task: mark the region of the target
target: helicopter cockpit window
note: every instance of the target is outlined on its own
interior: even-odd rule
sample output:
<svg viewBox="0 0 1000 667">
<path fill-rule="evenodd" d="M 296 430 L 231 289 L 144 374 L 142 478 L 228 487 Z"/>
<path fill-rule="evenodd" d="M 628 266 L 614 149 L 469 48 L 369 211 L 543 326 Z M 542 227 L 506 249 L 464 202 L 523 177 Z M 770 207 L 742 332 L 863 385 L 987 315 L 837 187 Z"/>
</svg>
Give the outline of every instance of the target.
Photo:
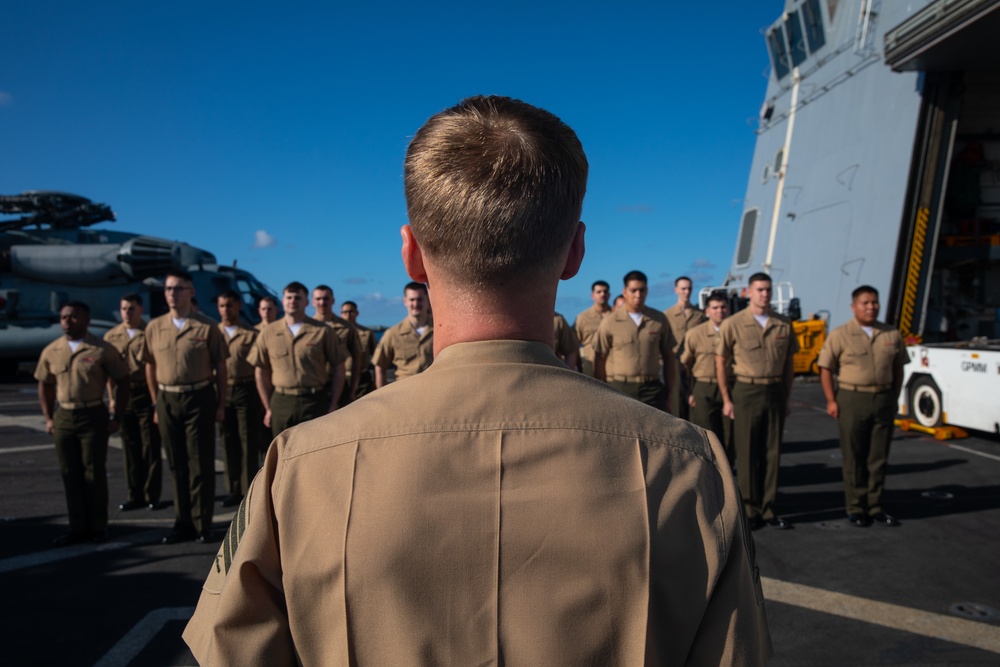
<svg viewBox="0 0 1000 667">
<path fill-rule="evenodd" d="M 784 24 L 790 49 L 792 65 L 797 67 L 806 59 L 807 54 L 804 35 L 798 12 L 794 11 L 788 14 Z"/>
<path fill-rule="evenodd" d="M 788 51 L 785 42 L 784 31 L 781 25 L 777 25 L 768 32 L 766 37 L 768 48 L 771 58 L 772 66 L 775 76 L 779 80 L 788 74 L 790 70 Z"/>
<path fill-rule="evenodd" d="M 252 306 L 256 306 L 256 300 L 253 293 L 253 289 L 249 282 L 241 278 L 236 281 L 238 290 L 242 296 L 242 300 L 248 305 Z"/>
<path fill-rule="evenodd" d="M 814 53 L 825 45 L 825 37 L 820 2 L 820 0 L 806 0 L 802 6 L 802 17 L 810 53 Z M 831 17 L 832 17 L 835 6 L 835 2 L 831 6 Z"/>
</svg>

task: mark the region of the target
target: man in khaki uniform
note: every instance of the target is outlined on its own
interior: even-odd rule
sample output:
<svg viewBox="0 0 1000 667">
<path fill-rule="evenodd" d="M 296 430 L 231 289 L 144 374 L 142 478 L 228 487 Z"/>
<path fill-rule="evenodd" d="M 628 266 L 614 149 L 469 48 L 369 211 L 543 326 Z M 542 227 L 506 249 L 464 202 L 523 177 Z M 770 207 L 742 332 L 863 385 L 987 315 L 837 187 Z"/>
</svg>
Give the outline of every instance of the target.
<svg viewBox="0 0 1000 667">
<path fill-rule="evenodd" d="M 430 315 L 428 294 L 426 286 L 416 282 L 409 282 L 404 289 L 404 303 L 409 314 L 402 321 L 385 331 L 373 357 L 376 388 L 384 387 L 388 382 L 388 370 L 395 364 L 395 380 L 403 379 L 425 371 L 432 364 L 434 356 L 434 325 Z"/>
<path fill-rule="evenodd" d="M 257 389 L 265 411 L 263 423 L 270 427 L 274 437 L 289 427 L 335 411 L 339 397 L 337 390 L 343 383 L 331 383 L 334 372 L 342 368 L 341 344 L 333 329 L 322 322 L 305 316 L 308 290 L 302 283 L 292 282 L 284 288 L 282 302 L 285 313 L 284 318 L 269 325 L 259 335 L 247 359 L 254 366 Z"/>
<path fill-rule="evenodd" d="M 436 116 L 418 133 L 409 147 L 404 177 L 411 224 L 403 227 L 403 262 L 412 279 L 432 285 L 437 330 L 435 362 L 425 373 L 385 388 L 343 411 L 287 431 L 277 438 L 211 571 L 184 637 L 201 664 L 412 665 L 576 665 L 763 664 L 770 652 L 763 603 L 741 519 L 739 497 L 720 444 L 713 434 L 649 408 L 564 367 L 551 350 L 552 320 L 557 283 L 576 274 L 584 255 L 584 225 L 579 221 L 587 164 L 573 132 L 550 114 L 507 98 L 476 98 Z"/>
<path fill-rule="evenodd" d="M 556 312 L 553 319 L 553 337 L 554 341 L 553 345 L 556 356 L 562 360 L 571 370 L 578 370 L 580 344 L 575 332 L 562 315 Z"/>
<path fill-rule="evenodd" d="M 357 322 L 359 311 L 357 304 L 352 301 L 344 301 L 341 310 L 341 317 L 348 321 L 356 328 L 361 344 L 362 354 L 360 372 L 360 377 L 356 383 L 353 382 L 353 376 L 348 375 L 347 382 L 357 386 L 355 399 L 374 391 L 374 380 L 371 361 L 376 349 L 377 343 L 374 332 Z"/>
<path fill-rule="evenodd" d="M 668 411 L 668 389 L 660 379 L 660 364 L 662 359 L 664 378 L 672 378 L 675 361 L 673 352 L 674 342 L 664 314 L 645 306 L 648 280 L 641 271 L 630 271 L 624 278 L 624 307 L 615 311 L 601 322 L 594 343 L 596 377 L 629 396 L 661 410 Z M 607 364 L 613 365 L 613 373 L 607 373 Z"/>
<path fill-rule="evenodd" d="M 712 431 L 723 442 L 731 466 L 736 462 L 732 439 L 732 420 L 722 416 L 723 401 L 716 372 L 715 354 L 720 326 L 728 314 L 728 303 L 724 293 L 718 292 L 709 296 L 706 306 L 707 321 L 688 329 L 685 335 L 679 362 L 684 367 L 688 377 L 693 380 L 686 402 L 690 408 L 690 422 Z M 732 377 L 730 363 L 727 387 L 731 387 Z"/>
<path fill-rule="evenodd" d="M 143 507 L 153 510 L 158 509 L 162 486 L 162 467 L 160 434 L 154 419 L 152 402 L 146 384 L 144 362 L 142 358 L 145 323 L 142 318 L 143 312 L 142 298 L 139 294 L 131 293 L 123 296 L 120 302 L 120 314 L 122 322 L 107 332 L 103 339 L 115 347 L 129 368 L 129 403 L 124 406 L 118 406 L 114 399 L 114 381 L 108 383 L 109 411 L 118 416 L 121 423 L 120 435 L 128 490 L 128 496 L 119 506 L 120 511 L 128 511 Z"/>
<path fill-rule="evenodd" d="M 794 378 L 793 357 L 799 346 L 790 321 L 771 310 L 772 281 L 766 273 L 755 273 L 749 278 L 749 307 L 722 322 L 716 350 L 716 377 L 723 400 L 723 415 L 734 420 L 733 433 L 737 464 L 738 480 L 751 528 L 758 529 L 766 523 L 780 529 L 790 529 L 792 525 L 775 513 L 774 504 L 777 492 L 781 445 L 784 421 L 788 413 L 788 400 Z M 731 393 L 727 384 L 730 371 L 736 379 Z"/>
<path fill-rule="evenodd" d="M 243 323 L 239 318 L 242 302 L 240 295 L 231 289 L 218 296 L 217 305 L 220 317 L 219 328 L 228 345 L 229 355 L 227 362 L 227 388 L 224 419 L 221 426 L 224 451 L 225 473 L 228 494 L 221 503 L 224 508 L 238 505 L 249 487 L 250 482 L 259 470 L 262 445 L 260 438 L 263 412 L 256 386 L 254 368 L 247 360 L 258 334 L 257 330 Z"/>
<path fill-rule="evenodd" d="M 228 348 L 215 322 L 191 309 L 194 291 L 192 276 L 184 271 L 172 271 L 166 275 L 164 291 L 169 312 L 151 321 L 147 327 L 143 353 L 148 389 L 155 406 L 155 413 L 162 440 L 166 446 L 174 490 L 175 523 L 171 531 L 162 541 L 167 544 L 195 539 L 202 542 L 211 541 L 215 485 L 215 422 L 223 421 L 227 379 Z"/>
<path fill-rule="evenodd" d="M 899 330 L 877 321 L 880 307 L 877 289 L 864 284 L 853 291 L 851 306 L 854 318 L 831 332 L 821 351 L 818 362 L 823 390 L 827 401 L 827 412 L 839 422 L 845 493 L 845 504 L 849 522 L 856 527 L 867 527 L 874 521 L 882 525 L 893 527 L 900 525 L 897 519 L 883 510 L 881 499 L 884 488 L 887 461 L 894 427 L 893 421 L 903 377 L 903 366 L 910 361 Z M 838 387 L 835 393 L 834 374 Z"/>
<path fill-rule="evenodd" d="M 102 396 L 109 381 L 115 382 L 115 403 L 121 406 L 127 405 L 129 398 L 128 367 L 114 347 L 89 333 L 90 311 L 88 305 L 73 300 L 60 308 L 60 323 L 65 335 L 43 348 L 34 376 L 38 382 L 38 395 L 47 433 L 55 436 L 55 446 L 66 496 L 70 532 L 57 538 L 52 545 L 65 546 L 87 540 L 102 542 L 107 539 L 108 495 L 106 464 L 108 436 L 119 428 L 118 418 L 105 407 Z"/>
<path fill-rule="evenodd" d="M 577 315 L 574 324 L 574 330 L 581 344 L 581 371 L 589 377 L 594 377 L 594 340 L 601 322 L 613 309 L 609 306 L 610 286 L 606 281 L 598 280 L 593 283 L 591 295 L 593 305 Z"/>
<path fill-rule="evenodd" d="M 673 351 L 675 358 L 679 356 L 681 345 L 684 340 L 686 332 L 707 320 L 705 313 L 690 303 L 693 286 L 692 280 L 686 276 L 681 276 L 674 281 L 674 290 L 678 300 L 676 304 L 663 311 L 670 326 L 675 343 Z M 688 402 L 690 379 L 683 364 L 678 363 L 674 365 L 674 373 L 671 379 L 670 396 L 671 413 L 682 418 L 688 418 Z"/>
<path fill-rule="evenodd" d="M 333 289 L 326 285 L 320 285 L 312 291 L 312 303 L 315 309 L 315 319 L 324 323 L 333 328 L 341 344 L 341 358 L 345 360 L 338 372 L 334 376 L 334 384 L 340 383 L 342 387 L 338 401 L 338 406 L 342 407 L 354 400 L 360 376 L 361 361 L 363 353 L 358 332 L 352 323 L 336 315 L 331 311 L 335 301 Z M 352 385 L 345 382 L 346 377 L 351 377 Z"/>
<path fill-rule="evenodd" d="M 261 321 L 254 327 L 258 332 L 262 331 L 269 324 L 278 319 L 278 304 L 276 298 L 269 296 L 263 296 L 258 303 L 258 311 Z"/>
</svg>

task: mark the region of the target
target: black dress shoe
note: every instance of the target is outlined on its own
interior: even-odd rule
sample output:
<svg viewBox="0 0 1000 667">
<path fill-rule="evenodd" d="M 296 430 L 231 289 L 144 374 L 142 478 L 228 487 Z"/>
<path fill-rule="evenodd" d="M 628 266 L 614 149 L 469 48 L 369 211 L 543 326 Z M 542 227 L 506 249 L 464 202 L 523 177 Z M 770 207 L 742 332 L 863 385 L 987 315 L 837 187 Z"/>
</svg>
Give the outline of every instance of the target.
<svg viewBox="0 0 1000 667">
<path fill-rule="evenodd" d="M 81 543 L 87 541 L 88 537 L 86 534 L 74 533 L 69 533 L 67 534 L 61 535 L 54 539 L 52 543 L 52 547 L 63 547 Z"/>
<path fill-rule="evenodd" d="M 222 502 L 222 507 L 234 507 L 239 505 L 242 500 L 242 496 L 237 494 L 229 494 Z"/>
<path fill-rule="evenodd" d="M 775 528 L 782 530 L 787 530 L 792 528 L 792 524 L 785 520 L 779 517 L 775 517 L 766 522 L 767 524 Z"/>
<path fill-rule="evenodd" d="M 137 509 L 143 507 L 143 503 L 137 501 L 131 500 L 127 500 L 119 505 L 119 511 L 129 511 Z"/>
<path fill-rule="evenodd" d="M 162 538 L 161 543 L 164 544 L 171 544 L 188 541 L 192 541 L 196 538 L 196 534 L 193 528 L 181 528 L 175 527 L 167 535 Z"/>
<path fill-rule="evenodd" d="M 198 543 L 208 543 L 214 541 L 214 531 L 210 530 L 206 530 L 199 533 L 196 539 Z"/>
<path fill-rule="evenodd" d="M 901 524 L 896 518 L 883 512 L 879 512 L 871 516 L 871 520 L 887 527 L 899 527 Z"/>
<path fill-rule="evenodd" d="M 748 517 L 748 524 L 751 530 L 754 531 L 758 530 L 764 526 L 765 522 L 762 517 L 758 516 Z"/>
<path fill-rule="evenodd" d="M 862 514 L 848 514 L 847 520 L 852 526 L 859 527 L 867 527 L 871 525 L 871 520 L 866 516 Z"/>
</svg>

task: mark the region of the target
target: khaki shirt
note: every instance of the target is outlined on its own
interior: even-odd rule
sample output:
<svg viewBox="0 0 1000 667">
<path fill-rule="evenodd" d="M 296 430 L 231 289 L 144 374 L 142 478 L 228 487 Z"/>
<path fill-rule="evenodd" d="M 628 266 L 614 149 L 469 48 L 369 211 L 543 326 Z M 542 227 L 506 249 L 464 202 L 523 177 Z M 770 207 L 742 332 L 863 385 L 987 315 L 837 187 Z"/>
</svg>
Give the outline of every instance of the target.
<svg viewBox="0 0 1000 667">
<path fill-rule="evenodd" d="M 156 363 L 156 381 L 161 384 L 172 385 L 192 384 L 213 379 L 213 374 L 218 365 L 228 358 L 229 350 L 216 322 L 200 314 L 191 314 L 179 332 L 168 313 L 152 320 L 145 329 L 144 361 Z"/>
<path fill-rule="evenodd" d="M 558 357 L 564 358 L 574 353 L 578 353 L 580 348 L 579 341 L 574 330 L 569 325 L 565 318 L 560 313 L 554 313 L 554 350 Z"/>
<path fill-rule="evenodd" d="M 672 352 L 677 353 L 687 331 L 695 327 L 704 322 L 708 319 L 702 310 L 692 306 L 686 315 L 684 309 L 679 303 L 675 305 L 663 311 L 663 313 L 669 323 L 675 342 Z"/>
<path fill-rule="evenodd" d="M 262 321 L 254 325 L 254 329 L 259 332 L 258 333 L 263 331 L 268 325 L 269 323 Z"/>
<path fill-rule="evenodd" d="M 353 359 L 357 358 L 360 362 L 363 352 L 362 347 L 356 326 L 350 322 L 334 314 L 331 314 L 331 320 L 323 322 L 332 328 L 336 334 L 341 345 L 341 356 L 342 360 L 352 362 L 347 364 L 347 369 L 349 373 L 352 368 Z"/>
<path fill-rule="evenodd" d="M 612 311 L 603 312 L 599 311 L 595 305 L 578 314 L 574 323 L 574 330 L 582 346 L 581 353 L 581 357 L 586 360 L 593 362 L 595 357 L 594 348 L 594 341 L 598 330 L 603 319 L 610 315 Z"/>
<path fill-rule="evenodd" d="M 236 330 L 231 338 L 227 334 L 224 325 L 220 322 L 218 326 L 223 338 L 227 343 L 229 351 L 227 362 L 227 380 L 229 384 L 254 379 L 254 367 L 247 359 L 258 335 L 258 331 L 241 322 L 237 326 Z"/>
<path fill-rule="evenodd" d="M 719 337 L 714 325 L 711 321 L 707 321 L 688 330 L 685 335 L 680 358 L 680 363 L 691 370 L 691 375 L 697 380 L 704 382 L 717 382 L 716 365 L 715 366 L 716 349 Z M 732 379 L 732 359 L 727 366 L 729 379 Z"/>
<path fill-rule="evenodd" d="M 360 371 L 363 373 L 368 371 L 371 367 L 372 357 L 375 352 L 377 343 L 374 332 L 366 327 L 359 325 L 355 325 L 361 345 L 362 353 Z"/>
<path fill-rule="evenodd" d="M 145 323 L 141 323 L 135 335 L 131 339 L 128 334 L 128 328 L 125 323 L 121 323 L 105 333 L 104 340 L 111 344 L 119 353 L 129 368 L 130 380 L 131 384 L 141 384 L 145 386 L 146 380 L 144 371 L 145 365 L 143 357 Z"/>
<path fill-rule="evenodd" d="M 839 382 L 866 387 L 892 385 L 895 371 L 909 362 L 909 356 L 898 329 L 878 322 L 873 324 L 873 335 L 870 339 L 853 317 L 849 322 L 833 330 L 825 342 L 818 360 L 818 365 L 836 374 Z"/>
<path fill-rule="evenodd" d="M 720 328 L 716 354 L 732 360 L 734 373 L 738 381 L 741 377 L 752 378 L 783 378 L 787 360 L 800 348 L 789 318 L 771 312 L 765 329 L 755 319 L 749 307 L 724 320 Z"/>
<path fill-rule="evenodd" d="M 671 330 L 664 315 L 660 312 L 647 307 L 643 309 L 640 324 L 636 327 L 626 308 L 622 307 L 603 319 L 595 339 L 594 347 L 597 354 L 607 357 L 614 368 L 614 375 L 608 374 L 607 379 L 612 380 L 642 376 L 649 377 L 658 377 L 660 372 L 660 363 L 662 358 L 671 354 L 674 344 Z"/>
<path fill-rule="evenodd" d="M 426 370 L 433 363 L 433 323 L 429 321 L 423 335 L 419 336 L 407 318 L 385 331 L 373 357 L 372 363 L 386 369 L 395 364 L 396 368 L 395 376 L 397 380 L 415 375 Z"/>
<path fill-rule="evenodd" d="M 294 338 L 284 318 L 269 324 L 259 335 L 248 357 L 249 364 L 272 371 L 271 381 L 274 387 L 289 389 L 305 388 L 314 389 L 326 386 L 332 381 L 331 369 L 342 363 L 340 342 L 333 328 L 317 320 L 305 317 L 298 333 Z"/>
<path fill-rule="evenodd" d="M 34 375 L 35 379 L 46 384 L 56 383 L 56 399 L 61 403 L 81 403 L 103 401 L 107 380 L 121 381 L 129 376 L 129 368 L 115 347 L 87 332 L 75 354 L 71 349 L 65 336 L 53 341 L 42 350 Z"/>
<path fill-rule="evenodd" d="M 212 567 L 184 637 L 200 664 L 323 665 L 598 665 L 763 664 L 771 649 L 751 537 L 742 518 L 742 502 L 722 446 L 713 434 L 642 404 L 566 368 L 543 342 L 492 341 L 449 345 L 424 374 L 387 387 L 341 411 L 293 427 L 276 438 Z"/>
</svg>

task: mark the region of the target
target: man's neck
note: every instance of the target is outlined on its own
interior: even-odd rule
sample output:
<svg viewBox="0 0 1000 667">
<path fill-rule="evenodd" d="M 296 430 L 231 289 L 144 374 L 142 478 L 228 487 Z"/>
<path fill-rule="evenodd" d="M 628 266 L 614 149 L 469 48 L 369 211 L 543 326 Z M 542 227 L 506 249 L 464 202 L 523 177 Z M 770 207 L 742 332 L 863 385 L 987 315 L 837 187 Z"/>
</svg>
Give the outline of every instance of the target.
<svg viewBox="0 0 1000 667">
<path fill-rule="evenodd" d="M 238 320 L 229 320 L 223 319 L 222 322 L 223 326 L 228 327 L 233 327 L 238 326 Z"/>
<path fill-rule="evenodd" d="M 605 303 L 603 304 L 599 303 L 595 303 L 593 307 L 598 312 L 603 314 L 611 311 L 612 310 L 609 304 Z"/>
<path fill-rule="evenodd" d="M 175 307 L 169 309 L 170 316 L 174 319 L 187 319 L 191 314 L 191 310 L 190 306 L 186 308 L 180 309 Z"/>
<path fill-rule="evenodd" d="M 333 320 L 334 316 L 332 312 L 327 313 L 317 312 L 314 318 L 325 323 Z"/>
<path fill-rule="evenodd" d="M 407 319 L 413 328 L 415 329 L 423 327 L 427 325 L 428 319 L 427 314 L 420 315 L 422 316 L 417 317 L 410 315 L 407 316 Z"/>
<path fill-rule="evenodd" d="M 287 314 L 284 316 L 284 320 L 287 325 L 298 324 L 304 321 L 305 317 L 304 313 L 298 313 L 296 314 Z"/>
<path fill-rule="evenodd" d="M 759 308 L 751 303 L 750 310 L 754 316 L 760 317 L 763 316 L 770 316 L 771 311 L 769 306 Z"/>
<path fill-rule="evenodd" d="M 636 308 L 628 307 L 626 309 L 628 313 L 633 314 L 642 314 L 645 308 L 644 305 Z"/>
<path fill-rule="evenodd" d="M 692 309 L 692 305 L 689 300 L 682 300 L 678 299 L 677 306 L 680 310 L 685 311 Z"/>
</svg>

